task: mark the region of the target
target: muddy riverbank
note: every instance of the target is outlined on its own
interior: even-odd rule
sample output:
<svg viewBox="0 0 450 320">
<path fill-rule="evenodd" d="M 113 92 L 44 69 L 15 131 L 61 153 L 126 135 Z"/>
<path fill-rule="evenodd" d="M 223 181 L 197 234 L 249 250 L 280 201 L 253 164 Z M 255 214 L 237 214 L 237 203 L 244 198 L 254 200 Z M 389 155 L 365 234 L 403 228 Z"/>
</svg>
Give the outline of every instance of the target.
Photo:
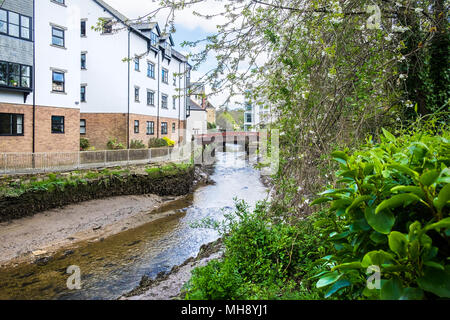
<svg viewBox="0 0 450 320">
<path fill-rule="evenodd" d="M 68 205 L 61 208 L 53 209 L 38 213 L 32 216 L 0 223 L 0 266 L 4 266 L 47 259 L 57 251 L 63 248 L 71 248 L 84 241 L 99 241 L 114 234 L 166 217 L 171 214 L 164 212 L 164 207 L 177 200 L 182 199 L 186 196 L 160 196 L 153 194 L 133 195 L 111 197 Z M 193 187 L 212 183 L 209 177 L 210 168 L 195 167 Z"/>
</svg>

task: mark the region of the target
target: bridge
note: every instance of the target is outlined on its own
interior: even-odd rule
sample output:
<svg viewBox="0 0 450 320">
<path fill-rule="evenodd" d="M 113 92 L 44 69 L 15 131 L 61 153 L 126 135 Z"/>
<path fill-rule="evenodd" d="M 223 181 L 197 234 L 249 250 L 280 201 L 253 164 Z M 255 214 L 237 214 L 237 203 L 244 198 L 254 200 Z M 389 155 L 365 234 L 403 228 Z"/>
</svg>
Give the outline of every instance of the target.
<svg viewBox="0 0 450 320">
<path fill-rule="evenodd" d="M 225 132 L 212 132 L 205 134 L 194 135 L 193 139 L 194 143 L 202 146 L 202 153 L 201 158 L 202 164 L 204 161 L 204 155 L 207 147 L 210 146 L 212 147 L 211 155 L 213 158 L 218 147 L 225 152 L 227 151 L 226 145 L 232 143 L 236 145 L 243 145 L 246 155 L 246 159 L 249 159 L 251 154 L 253 155 L 259 153 L 260 145 L 260 132 L 243 132 L 227 131 Z"/>
<path fill-rule="evenodd" d="M 225 147 L 225 143 L 232 143 L 236 144 L 244 142 L 247 144 L 251 142 L 259 142 L 260 132 L 244 132 L 226 131 L 224 132 L 214 132 L 203 134 L 195 135 L 194 140 L 199 144 L 204 145 L 208 145 L 215 142 L 218 143 L 223 143 Z"/>
</svg>

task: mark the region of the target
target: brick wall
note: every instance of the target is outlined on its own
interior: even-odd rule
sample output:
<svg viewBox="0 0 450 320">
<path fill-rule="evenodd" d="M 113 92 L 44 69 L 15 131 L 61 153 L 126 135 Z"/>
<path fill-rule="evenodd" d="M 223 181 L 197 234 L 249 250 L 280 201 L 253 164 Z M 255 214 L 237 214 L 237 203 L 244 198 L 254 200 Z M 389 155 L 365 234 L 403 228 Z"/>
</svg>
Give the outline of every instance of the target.
<svg viewBox="0 0 450 320">
<path fill-rule="evenodd" d="M 79 109 L 61 108 L 38 106 L 36 108 L 36 152 L 73 152 L 79 150 Z M 32 152 L 33 126 L 33 110 L 32 106 L 26 105 L 20 105 L 0 103 L 0 113 L 15 113 L 24 115 L 24 136 L 0 136 L 0 152 Z M 51 130 L 51 116 L 65 116 L 65 134 L 53 134 Z"/>
<path fill-rule="evenodd" d="M 26 105 L 19 105 L 0 103 L 0 113 L 9 113 L 24 114 L 24 136 L 0 136 L 0 153 L 5 152 L 32 152 L 32 127 L 33 111 L 32 106 Z"/>
<path fill-rule="evenodd" d="M 88 139 L 91 146 L 94 146 L 98 150 L 105 150 L 107 147 L 107 142 L 111 139 L 116 139 L 126 147 L 126 121 L 127 115 L 123 113 L 81 113 L 80 118 L 86 120 L 86 134 L 80 136 Z"/>
<path fill-rule="evenodd" d="M 88 139 L 91 146 L 94 146 L 98 150 L 103 150 L 107 149 L 107 142 L 111 139 L 117 138 L 119 142 L 126 146 L 126 124 L 127 114 L 122 114 L 114 113 L 110 114 L 102 113 L 81 113 L 80 118 L 86 120 L 86 134 L 80 136 Z M 158 128 L 157 117 L 153 116 L 140 115 L 136 114 L 130 114 L 129 125 L 129 136 L 130 140 L 141 140 L 147 147 L 149 139 L 158 137 Z M 167 137 L 177 142 L 178 140 L 179 128 L 178 130 L 179 123 L 178 119 L 172 118 L 160 118 L 159 129 L 159 137 Z M 154 121 L 154 135 L 147 135 L 147 121 Z M 161 135 L 161 122 L 168 122 L 168 135 Z M 134 133 L 134 121 L 139 120 L 139 133 Z M 182 129 L 186 128 L 185 121 L 180 121 L 180 125 Z M 175 123 L 176 132 L 172 132 L 172 123 Z"/>
<path fill-rule="evenodd" d="M 72 152 L 79 151 L 80 143 L 80 114 L 79 109 L 63 108 L 49 107 L 37 106 L 36 111 L 36 152 Z M 51 120 L 52 116 L 64 116 L 64 134 L 52 133 L 51 124 Z"/>
</svg>

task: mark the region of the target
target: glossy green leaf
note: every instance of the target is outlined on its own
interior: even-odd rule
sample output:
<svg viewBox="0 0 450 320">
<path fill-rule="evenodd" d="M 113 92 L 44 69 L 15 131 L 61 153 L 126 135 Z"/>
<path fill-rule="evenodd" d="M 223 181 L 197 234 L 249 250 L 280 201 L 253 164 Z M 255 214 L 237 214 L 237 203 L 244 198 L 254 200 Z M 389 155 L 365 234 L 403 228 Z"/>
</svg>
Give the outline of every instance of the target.
<svg viewBox="0 0 450 320">
<path fill-rule="evenodd" d="M 425 194 L 421 188 L 416 186 L 396 186 L 391 189 L 391 192 L 397 192 L 412 193 L 416 195 L 425 200 L 426 198 Z"/>
<path fill-rule="evenodd" d="M 420 200 L 420 198 L 416 195 L 412 193 L 404 193 L 406 194 L 401 194 L 392 196 L 392 197 L 381 202 L 377 207 L 375 211 L 376 215 L 377 214 L 382 211 L 388 209 L 393 209 L 398 207 L 401 206 L 405 207 Z"/>
<path fill-rule="evenodd" d="M 419 285 L 423 290 L 431 292 L 440 297 L 445 298 L 450 298 L 450 266 L 446 266 L 445 270 L 441 270 L 434 268 L 429 267 L 425 268 L 424 276 L 420 277 L 417 281 Z"/>
<path fill-rule="evenodd" d="M 351 210 L 357 207 L 362 203 L 369 200 L 373 199 L 373 197 L 369 195 L 362 195 L 364 196 L 360 196 L 353 200 L 353 201 L 349 207 L 347 207 L 346 212 L 347 213 Z"/>
<path fill-rule="evenodd" d="M 319 288 L 332 284 L 338 280 L 343 275 L 336 271 L 334 272 L 328 273 L 321 277 L 317 283 L 316 282 L 316 287 Z"/>
<path fill-rule="evenodd" d="M 431 170 L 423 173 L 420 178 L 420 183 L 424 185 L 425 186 L 429 186 L 433 184 L 436 181 L 440 174 L 440 172 L 436 170 Z"/>
<path fill-rule="evenodd" d="M 395 142 L 396 140 L 395 136 L 383 128 L 382 129 L 383 134 L 386 138 L 386 139 L 392 142 Z"/>
<path fill-rule="evenodd" d="M 398 300 L 400 299 L 402 295 L 403 287 L 400 280 L 397 278 L 393 278 L 384 282 L 382 286 L 381 285 L 381 290 L 380 295 L 382 300 Z"/>
<path fill-rule="evenodd" d="M 381 266 L 382 264 L 389 263 L 393 261 L 393 256 L 387 252 L 386 252 L 382 250 L 377 250 L 369 252 L 363 257 L 361 264 L 361 265 L 364 269 L 372 265 Z"/>
<path fill-rule="evenodd" d="M 358 269 L 362 268 L 361 262 L 357 261 L 354 262 L 344 263 L 336 266 L 332 268 L 332 272 L 333 271 L 341 269 Z"/>
<path fill-rule="evenodd" d="M 351 282 L 347 280 L 340 280 L 333 284 L 333 285 L 330 289 L 325 295 L 324 297 L 327 298 L 329 297 L 341 289 L 347 287 L 351 285 Z"/>
<path fill-rule="evenodd" d="M 399 232 L 395 231 L 393 231 L 389 234 L 388 238 L 389 248 L 394 252 L 401 257 L 405 257 L 407 253 L 407 249 L 408 241 L 407 237 L 403 234 Z"/>
<path fill-rule="evenodd" d="M 372 207 L 367 207 L 364 214 L 367 221 L 370 226 L 376 231 L 383 234 L 389 234 L 395 222 L 395 217 L 391 212 L 387 211 L 383 211 L 375 215 L 375 209 Z"/>
<path fill-rule="evenodd" d="M 313 206 L 321 203 L 328 202 L 333 200 L 333 198 L 329 197 L 320 197 L 322 198 L 315 199 L 315 200 L 311 202 L 310 206 Z"/>
<path fill-rule="evenodd" d="M 335 151 L 331 153 L 331 156 L 336 159 L 340 159 L 344 160 L 345 163 L 347 161 L 349 157 L 348 156 L 345 152 L 339 151 Z"/>
<path fill-rule="evenodd" d="M 413 288 L 409 287 L 403 289 L 400 297 L 399 300 L 422 300 L 424 296 L 424 291 L 419 288 Z"/>
<path fill-rule="evenodd" d="M 447 217 L 435 223 L 429 225 L 425 227 L 425 229 L 426 231 L 434 229 L 439 229 L 443 228 L 448 229 L 450 228 L 450 217 Z"/>
<path fill-rule="evenodd" d="M 386 166 L 391 169 L 395 169 L 410 176 L 414 178 L 418 178 L 419 175 L 420 174 L 406 166 L 398 164 L 393 164 Z"/>
<path fill-rule="evenodd" d="M 437 198 L 434 203 L 435 206 L 440 212 L 444 207 L 450 200 L 450 184 L 448 184 L 444 186 L 439 193 Z"/>
<path fill-rule="evenodd" d="M 423 264 L 429 267 L 439 269 L 444 271 L 445 269 L 443 265 L 433 261 L 425 261 Z"/>
</svg>

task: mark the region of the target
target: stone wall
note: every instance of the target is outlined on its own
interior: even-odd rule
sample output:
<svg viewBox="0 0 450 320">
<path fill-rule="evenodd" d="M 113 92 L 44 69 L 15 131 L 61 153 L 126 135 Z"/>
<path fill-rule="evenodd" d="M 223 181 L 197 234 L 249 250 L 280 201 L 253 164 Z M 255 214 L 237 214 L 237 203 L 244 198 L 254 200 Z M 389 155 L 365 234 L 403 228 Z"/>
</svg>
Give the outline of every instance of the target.
<svg viewBox="0 0 450 320">
<path fill-rule="evenodd" d="M 0 222 L 7 221 L 33 215 L 39 212 L 79 202 L 115 196 L 127 195 L 156 194 L 162 196 L 178 196 L 188 194 L 193 186 L 194 176 L 194 169 L 192 168 L 185 171 L 179 171 L 178 173 L 164 176 L 153 176 L 145 174 L 130 174 L 126 176 L 109 176 L 91 180 L 85 183 L 79 183 L 75 185 L 67 185 L 63 188 L 59 188 L 52 191 L 47 190 L 33 191 L 29 191 L 17 197 L 8 197 L 0 198 Z"/>
</svg>

